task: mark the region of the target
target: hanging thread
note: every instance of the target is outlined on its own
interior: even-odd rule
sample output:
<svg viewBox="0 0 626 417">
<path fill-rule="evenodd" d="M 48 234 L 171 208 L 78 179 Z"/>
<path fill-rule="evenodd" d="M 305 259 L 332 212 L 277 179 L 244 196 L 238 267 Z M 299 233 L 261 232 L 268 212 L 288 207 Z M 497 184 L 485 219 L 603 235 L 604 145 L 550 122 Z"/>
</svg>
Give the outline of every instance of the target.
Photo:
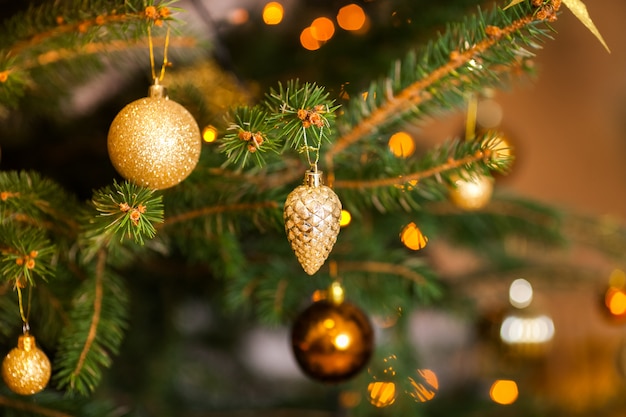
<svg viewBox="0 0 626 417">
<path fill-rule="evenodd" d="M 31 287 L 29 287 L 27 305 L 25 314 L 24 310 L 23 299 L 20 285 L 17 285 L 18 301 L 19 309 L 21 318 L 23 322 L 23 333 L 27 335 L 30 329 L 28 321 L 28 318 L 30 314 L 30 310 L 32 295 Z"/>
<path fill-rule="evenodd" d="M 155 64 L 154 48 L 151 30 L 150 26 L 148 26 L 148 35 L 149 49 L 151 69 L 153 80 L 157 83 L 163 80 L 165 73 L 166 67 L 169 63 L 167 55 L 169 46 L 170 38 L 170 28 L 168 24 L 165 40 L 163 56 L 163 61 L 160 73 L 157 78 Z"/>
</svg>

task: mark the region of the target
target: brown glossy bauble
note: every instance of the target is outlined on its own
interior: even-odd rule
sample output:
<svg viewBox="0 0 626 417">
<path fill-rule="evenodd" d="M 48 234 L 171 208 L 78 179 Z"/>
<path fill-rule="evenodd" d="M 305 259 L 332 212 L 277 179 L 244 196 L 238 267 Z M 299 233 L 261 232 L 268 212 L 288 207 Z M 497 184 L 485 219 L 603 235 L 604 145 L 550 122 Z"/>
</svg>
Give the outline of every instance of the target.
<svg viewBox="0 0 626 417">
<path fill-rule="evenodd" d="M 163 189 L 171 187 L 181 182 L 193 171 L 199 159 L 201 150 L 201 137 L 199 128 L 193 116 L 181 105 L 167 98 L 164 87 L 153 84 L 148 97 L 137 100 L 124 107 L 112 122 L 108 135 L 108 151 L 113 166 L 122 177 L 141 186 L 153 189 Z"/>
<path fill-rule="evenodd" d="M 18 345 L 7 354 L 2 363 L 2 377 L 8 387 L 14 392 L 21 395 L 33 395 L 43 390 L 47 385 L 51 375 L 51 365 L 49 360 L 45 353 L 36 346 L 35 337 L 28 335 L 21 335 L 18 340 Z"/>
<path fill-rule="evenodd" d="M 373 329 L 368 318 L 359 308 L 348 302 L 337 304 L 324 299 L 313 304 L 301 313 L 294 323 L 292 330 L 292 346 L 296 360 L 304 373 L 313 379 L 323 382 L 334 383 L 346 381 L 360 372 L 365 366 L 369 360 L 373 351 L 374 341 Z"/>
</svg>

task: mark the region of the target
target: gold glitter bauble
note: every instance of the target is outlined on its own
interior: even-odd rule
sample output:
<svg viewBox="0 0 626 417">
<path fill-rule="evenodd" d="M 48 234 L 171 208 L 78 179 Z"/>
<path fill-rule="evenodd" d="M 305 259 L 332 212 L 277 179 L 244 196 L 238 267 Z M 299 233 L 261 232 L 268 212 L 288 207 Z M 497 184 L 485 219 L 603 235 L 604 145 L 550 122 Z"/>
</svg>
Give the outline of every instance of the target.
<svg viewBox="0 0 626 417">
<path fill-rule="evenodd" d="M 453 179 L 453 184 L 449 190 L 449 195 L 450 199 L 456 206 L 465 210 L 477 210 L 482 208 L 490 201 L 493 190 L 493 178 L 483 175 L 475 175 L 470 177 L 460 177 Z"/>
<path fill-rule="evenodd" d="M 167 98 L 164 87 L 157 84 L 152 86 L 148 97 L 137 100 L 124 107 L 112 122 L 108 135 L 108 150 L 111 161 L 118 172 L 124 178 L 142 186 L 153 189 L 162 189 L 171 187 L 181 182 L 193 171 L 199 159 L 201 150 L 201 137 L 198 125 L 192 115 L 181 105 Z"/>
<path fill-rule="evenodd" d="M 322 300 L 314 303 L 302 312 L 295 321 L 292 328 L 292 347 L 296 360 L 303 372 L 313 379 L 325 382 L 338 383 L 353 377 L 363 369 L 369 360 L 373 351 L 374 341 L 372 326 L 368 318 L 359 308 L 348 302 L 336 303 L 326 300 Z"/>
<path fill-rule="evenodd" d="M 18 339 L 17 347 L 11 350 L 4 359 L 2 365 L 2 377 L 8 387 L 14 392 L 21 395 L 33 395 L 43 390 L 47 385 L 51 375 L 51 365 L 49 359 L 43 351 L 36 347 L 35 337 L 28 335 L 21 335 Z"/>
<path fill-rule="evenodd" d="M 288 239 L 297 258 L 306 273 L 313 275 L 323 264 L 332 250 L 340 230 L 341 202 L 332 189 L 322 184 L 322 171 L 306 171 L 304 185 L 299 186 L 288 195 L 284 207 L 284 215 L 285 227 Z"/>
</svg>

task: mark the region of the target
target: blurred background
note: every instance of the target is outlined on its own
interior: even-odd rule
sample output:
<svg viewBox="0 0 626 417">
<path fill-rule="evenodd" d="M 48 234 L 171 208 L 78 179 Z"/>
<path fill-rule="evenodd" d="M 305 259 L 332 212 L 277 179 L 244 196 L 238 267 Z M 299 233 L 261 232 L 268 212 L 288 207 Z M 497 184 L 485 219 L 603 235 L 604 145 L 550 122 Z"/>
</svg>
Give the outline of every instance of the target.
<svg viewBox="0 0 626 417">
<path fill-rule="evenodd" d="M 604 271 L 585 282 L 524 276 L 517 286 L 488 277 L 470 283 L 453 281 L 456 272 L 473 267 L 464 254 L 432 242 L 431 256 L 452 280 L 446 284 L 461 287 L 478 306 L 480 322 L 465 320 L 462 315 L 431 309 L 415 312 L 405 325 L 411 349 L 417 352 L 419 367 L 404 370 L 408 389 L 369 386 L 369 402 L 356 390 L 323 386 L 305 379 L 292 358 L 285 328 L 259 327 L 224 316 L 215 308 L 193 297 L 171 311 L 153 311 L 152 306 L 138 306 L 134 316 L 140 328 L 164 320 L 170 325 L 164 333 L 154 332 L 151 346 L 158 346 L 169 331 L 176 335 L 145 367 L 140 377 L 123 367 L 115 367 L 110 379 L 119 382 L 113 394 L 123 399 L 125 389 L 145 400 L 137 415 L 164 415 L 178 404 L 196 404 L 198 410 L 184 415 L 222 415 L 203 411 L 210 407 L 229 411 L 226 415 L 249 415 L 241 408 L 271 409 L 267 415 L 296 415 L 327 415 L 337 400 L 342 414 L 367 404 L 370 415 L 504 415 L 626 416 L 626 353 L 624 320 L 611 314 L 605 300 L 610 283 L 624 283 L 626 268 L 578 247 L 551 256 L 553 262 Z M 511 175 L 497 178 L 500 191 L 518 194 L 572 211 L 603 218 L 608 229 L 626 220 L 626 38 L 624 34 L 626 4 L 623 0 L 587 1 L 589 13 L 611 50 L 610 54 L 565 7 L 554 24 L 556 41 L 547 41 L 536 57 L 536 78 L 521 80 L 506 91 L 493 92 L 492 100 L 502 118 L 500 126 L 517 157 Z M 186 11 L 182 17 L 207 43 L 208 57 L 195 67 L 212 75 L 206 90 L 225 111 L 232 94 L 242 101 L 257 101 L 268 87 L 295 77 L 324 85 L 339 97 L 358 94 L 408 49 L 434 36 L 444 25 L 474 11 L 478 1 L 373 0 L 360 2 L 321 0 L 280 0 L 280 19 L 272 21 L 265 1 L 195 0 L 175 4 Z M 119 75 L 119 63 L 112 62 L 102 75 L 69 89 L 60 114 L 4 120 L 0 131 L 1 169 L 35 169 L 55 179 L 84 198 L 117 175 L 109 165 L 105 139 L 110 121 L 124 104 L 144 95 L 148 84 L 147 69 Z M 453 112 L 413 128 L 418 149 L 463 133 L 465 114 Z M 395 350 L 385 318 L 375 318 L 380 355 L 356 384 L 369 385 L 380 372 L 394 368 L 405 351 Z M 307 41 L 305 29 L 320 16 L 334 23 L 332 35 L 324 42 Z M 120 363 L 132 363 L 143 355 L 147 343 L 143 332 L 130 336 Z M 337 20 L 339 9 L 356 4 L 366 17 L 361 25 L 342 30 Z M 24 6 L 8 1 L 0 1 L 8 14 Z M 513 333 L 499 333 L 507 317 Z M 409 411 L 400 408 L 400 396 L 408 397 Z M 619 317 L 626 308 L 617 304 L 614 311 Z M 131 385 L 143 385 L 139 395 Z M 176 77 L 175 58 L 171 76 Z"/>
</svg>

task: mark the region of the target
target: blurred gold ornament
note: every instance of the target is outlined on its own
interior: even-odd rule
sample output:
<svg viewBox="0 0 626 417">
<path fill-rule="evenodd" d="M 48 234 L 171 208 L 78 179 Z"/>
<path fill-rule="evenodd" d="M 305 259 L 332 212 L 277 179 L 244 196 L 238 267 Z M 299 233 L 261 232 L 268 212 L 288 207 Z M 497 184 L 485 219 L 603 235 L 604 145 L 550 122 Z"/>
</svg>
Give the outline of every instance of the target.
<svg viewBox="0 0 626 417">
<path fill-rule="evenodd" d="M 201 139 L 200 130 L 193 116 L 181 105 L 167 98 L 164 86 L 156 84 L 150 87 L 149 96 L 135 101 L 124 107 L 112 122 L 108 135 L 108 151 L 112 164 L 121 176 L 141 186 L 153 189 L 163 189 L 171 187 L 183 181 L 194 169 L 199 159 L 201 150 Z"/>
<path fill-rule="evenodd" d="M 472 176 L 454 177 L 453 184 L 449 189 L 449 195 L 450 199 L 456 206 L 465 210 L 477 210 L 483 208 L 490 200 L 493 190 L 493 178 L 485 175 L 476 174 Z"/>
<path fill-rule="evenodd" d="M 2 365 L 2 375 L 3 379 L 9 388 L 14 392 L 21 395 L 32 395 L 41 391 L 46 387 L 51 375 L 51 365 L 49 359 L 43 351 L 36 347 L 35 338 L 27 334 L 19 336 L 17 347 L 11 350 L 4 359 Z"/>
<path fill-rule="evenodd" d="M 303 311 L 296 319 L 292 328 L 292 347 L 297 362 L 304 373 L 310 377 L 318 381 L 335 383 L 347 380 L 359 373 L 368 362 L 373 350 L 374 339 L 372 327 L 368 318 L 361 310 L 354 305 L 345 301 L 338 304 L 328 300 L 321 300 L 316 302 Z"/>
<path fill-rule="evenodd" d="M 314 275 L 324 263 L 331 251 L 336 241 L 340 228 L 341 211 L 342 207 L 339 199 L 330 187 L 322 184 L 322 171 L 306 171 L 304 180 L 304 184 L 297 187 L 287 196 L 284 207 L 284 215 L 285 227 L 288 239 L 295 254 L 302 267 L 307 274 Z"/>
</svg>

